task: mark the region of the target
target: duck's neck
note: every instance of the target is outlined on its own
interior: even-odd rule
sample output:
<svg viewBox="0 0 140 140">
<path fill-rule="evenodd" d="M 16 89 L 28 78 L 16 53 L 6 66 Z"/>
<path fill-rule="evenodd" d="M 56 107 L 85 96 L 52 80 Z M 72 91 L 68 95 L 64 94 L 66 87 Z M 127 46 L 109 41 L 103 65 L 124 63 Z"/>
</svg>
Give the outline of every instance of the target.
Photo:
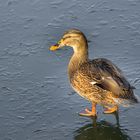
<svg viewBox="0 0 140 140">
<path fill-rule="evenodd" d="M 83 45 L 83 47 L 77 50 L 78 49 L 74 49 L 74 53 L 71 58 L 68 66 L 68 71 L 69 79 L 71 79 L 78 68 L 84 63 L 88 61 L 88 51 L 87 46 L 84 47 Z"/>
</svg>

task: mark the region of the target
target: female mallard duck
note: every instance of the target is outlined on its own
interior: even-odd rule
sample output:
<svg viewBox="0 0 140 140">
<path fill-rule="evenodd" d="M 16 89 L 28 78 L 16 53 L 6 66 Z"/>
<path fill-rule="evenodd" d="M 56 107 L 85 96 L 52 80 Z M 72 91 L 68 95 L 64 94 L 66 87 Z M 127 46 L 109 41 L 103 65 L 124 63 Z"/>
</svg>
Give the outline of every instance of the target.
<svg viewBox="0 0 140 140">
<path fill-rule="evenodd" d="M 122 74 L 121 70 L 109 60 L 102 58 L 91 60 L 89 60 L 88 55 L 88 45 L 87 40 L 84 34 L 80 31 L 76 29 L 72 29 L 65 32 L 61 40 L 55 45 L 50 47 L 50 50 L 54 51 L 65 46 L 69 46 L 73 48 L 74 52 L 74 53 L 70 60 L 68 67 L 68 72 L 70 83 L 72 87 L 78 94 L 92 103 L 92 108 L 91 112 L 90 110 L 86 108 L 84 113 L 80 113 L 81 115 L 88 116 L 95 116 L 96 114 L 96 104 L 98 104 L 102 105 L 105 109 L 104 108 L 104 113 L 112 113 L 118 110 L 118 105 L 121 105 L 126 106 L 133 103 L 137 103 L 138 101 L 133 92 L 133 88 Z"/>
</svg>

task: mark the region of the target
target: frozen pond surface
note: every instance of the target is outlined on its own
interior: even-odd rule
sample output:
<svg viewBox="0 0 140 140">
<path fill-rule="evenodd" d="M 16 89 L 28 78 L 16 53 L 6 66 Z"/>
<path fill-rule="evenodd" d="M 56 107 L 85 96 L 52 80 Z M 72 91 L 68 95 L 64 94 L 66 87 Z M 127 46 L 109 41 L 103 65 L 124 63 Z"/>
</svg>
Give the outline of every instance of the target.
<svg viewBox="0 0 140 140">
<path fill-rule="evenodd" d="M 82 110 L 87 106 L 90 107 L 90 104 L 73 92 L 69 85 L 67 77 L 67 64 L 72 53 L 71 49 L 65 49 L 53 53 L 48 50 L 49 46 L 55 43 L 60 37 L 65 30 L 73 27 L 82 30 L 90 41 L 89 46 L 90 58 L 104 57 L 110 59 L 122 69 L 131 83 L 136 87 L 135 91 L 140 97 L 140 11 L 140 0 L 86 0 L 29 0 L 0 0 L 0 140 L 94 140 L 130 140 L 140 140 L 140 104 L 130 108 L 120 108 L 120 113 L 119 115 L 120 123 L 116 124 L 115 116 L 111 115 L 106 115 L 102 114 L 102 108 L 98 106 L 98 114 L 97 123 L 89 118 L 81 117 L 76 113 Z"/>
</svg>

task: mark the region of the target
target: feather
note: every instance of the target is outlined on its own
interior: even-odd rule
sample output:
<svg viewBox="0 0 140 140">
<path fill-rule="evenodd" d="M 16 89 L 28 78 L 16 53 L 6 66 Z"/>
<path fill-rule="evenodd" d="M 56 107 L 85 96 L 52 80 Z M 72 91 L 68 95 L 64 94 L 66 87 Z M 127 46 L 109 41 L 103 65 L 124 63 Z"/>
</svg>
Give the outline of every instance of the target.
<svg viewBox="0 0 140 140">
<path fill-rule="evenodd" d="M 95 81 L 90 82 L 92 85 L 94 85 L 98 82 Z"/>
</svg>

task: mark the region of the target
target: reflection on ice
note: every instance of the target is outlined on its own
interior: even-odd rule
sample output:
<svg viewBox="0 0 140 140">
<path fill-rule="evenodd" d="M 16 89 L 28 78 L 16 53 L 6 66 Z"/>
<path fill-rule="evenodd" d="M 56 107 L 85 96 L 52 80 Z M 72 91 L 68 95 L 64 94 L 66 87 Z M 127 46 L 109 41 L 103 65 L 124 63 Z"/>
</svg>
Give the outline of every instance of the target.
<svg viewBox="0 0 140 140">
<path fill-rule="evenodd" d="M 77 130 L 76 130 L 74 134 L 75 136 L 75 140 L 131 140 L 131 139 L 127 134 L 125 131 L 126 130 L 121 129 L 121 128 L 118 121 L 116 124 L 112 124 L 106 121 L 101 121 L 97 122 L 95 118 L 93 121 L 93 123 L 89 124 L 85 124 L 87 125 L 83 126 Z"/>
</svg>

